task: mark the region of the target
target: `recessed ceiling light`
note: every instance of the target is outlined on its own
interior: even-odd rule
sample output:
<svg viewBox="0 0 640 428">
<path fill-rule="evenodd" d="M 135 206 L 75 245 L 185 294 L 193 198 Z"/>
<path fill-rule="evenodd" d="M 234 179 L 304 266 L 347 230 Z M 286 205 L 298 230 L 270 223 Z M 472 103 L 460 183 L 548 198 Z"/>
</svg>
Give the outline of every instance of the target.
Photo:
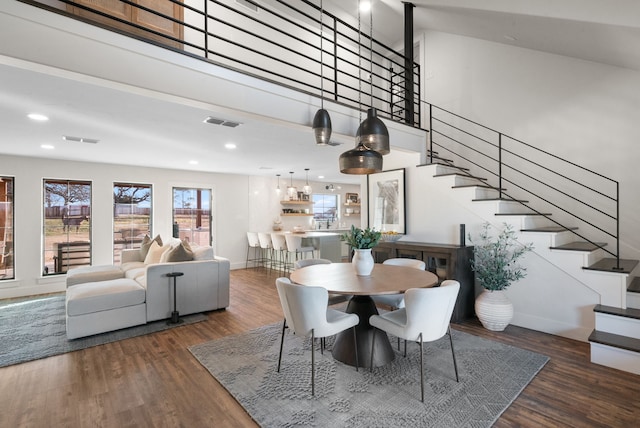
<svg viewBox="0 0 640 428">
<path fill-rule="evenodd" d="M 197 165 L 198 163 L 199 162 L 195 160 L 191 160 L 190 162 L 189 160 L 189 164 L 193 165 Z"/>
<path fill-rule="evenodd" d="M 227 143 L 225 144 L 225 148 L 226 148 L 231 150 L 236 148 L 237 147 L 236 144 L 232 143 Z"/>
<path fill-rule="evenodd" d="M 97 144 L 100 140 L 96 139 L 81 137 L 69 136 L 63 135 L 62 138 L 63 140 L 68 141 L 79 142 L 93 144 Z"/>
<path fill-rule="evenodd" d="M 42 114 L 36 113 L 31 113 L 26 116 L 29 118 L 36 121 L 48 121 L 49 119 L 48 117 Z"/>
<path fill-rule="evenodd" d="M 213 116 L 209 116 L 202 121 L 206 123 L 225 126 L 234 128 L 240 125 L 242 123 L 233 121 L 212 117 Z"/>
<path fill-rule="evenodd" d="M 360 5 L 360 11 L 365 13 L 370 11 L 371 7 L 371 2 L 369 1 L 362 1 Z"/>
<path fill-rule="evenodd" d="M 323 179 L 326 177 L 322 175 L 320 175 L 319 174 L 318 179 Z"/>
<path fill-rule="evenodd" d="M 52 145 L 50 144 L 42 144 L 40 147 L 44 149 L 46 149 L 50 150 L 56 148 Z"/>
</svg>

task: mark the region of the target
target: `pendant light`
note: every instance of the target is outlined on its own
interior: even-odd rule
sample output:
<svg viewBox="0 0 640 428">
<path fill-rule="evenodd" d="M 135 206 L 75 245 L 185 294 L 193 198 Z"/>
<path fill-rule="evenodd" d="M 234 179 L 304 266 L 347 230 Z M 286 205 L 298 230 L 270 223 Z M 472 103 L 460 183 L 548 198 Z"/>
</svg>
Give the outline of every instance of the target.
<svg viewBox="0 0 640 428">
<path fill-rule="evenodd" d="M 355 174 L 359 175 L 375 173 L 382 171 L 383 163 L 382 154 L 374 150 L 367 146 L 368 139 L 356 137 L 357 147 L 341 154 L 339 160 L 339 166 L 341 173 L 348 174 Z M 358 0 L 358 41 L 359 65 L 358 69 L 359 79 L 359 110 L 361 115 L 361 95 L 362 91 L 361 68 L 361 39 L 360 0 Z"/>
<path fill-rule="evenodd" d="M 373 106 L 373 16 L 373 8 L 370 11 L 370 96 L 372 107 L 367 110 L 367 117 L 360 125 L 356 134 L 356 144 L 361 142 L 367 147 L 378 152 L 383 155 L 390 153 L 389 138 L 389 134 L 385 124 L 377 116 L 376 110 Z"/>
<path fill-rule="evenodd" d="M 281 193 L 280 182 L 280 178 L 281 174 L 276 174 L 277 178 L 277 185 L 276 192 L 279 196 Z"/>
<path fill-rule="evenodd" d="M 291 177 L 290 180 L 290 185 L 291 186 L 287 187 L 287 194 L 289 198 L 289 200 L 293 200 L 297 199 L 297 188 L 293 186 L 292 180 L 293 172 L 290 172 Z"/>
<path fill-rule="evenodd" d="M 320 28 L 321 68 L 321 108 L 316 113 L 314 117 L 312 127 L 314 131 L 316 145 L 324 146 L 329 144 L 332 131 L 332 126 L 330 117 L 328 111 L 324 107 L 324 79 L 323 74 L 324 66 L 323 55 L 324 57 L 323 42 L 323 17 L 324 13 L 322 0 L 321 0 L 320 5 L 321 11 L 320 24 Z"/>
<path fill-rule="evenodd" d="M 303 186 L 303 191 L 305 195 L 309 195 L 312 193 L 312 189 L 308 181 L 308 174 L 309 168 L 305 168 L 306 174 L 306 183 L 304 187 Z"/>
</svg>

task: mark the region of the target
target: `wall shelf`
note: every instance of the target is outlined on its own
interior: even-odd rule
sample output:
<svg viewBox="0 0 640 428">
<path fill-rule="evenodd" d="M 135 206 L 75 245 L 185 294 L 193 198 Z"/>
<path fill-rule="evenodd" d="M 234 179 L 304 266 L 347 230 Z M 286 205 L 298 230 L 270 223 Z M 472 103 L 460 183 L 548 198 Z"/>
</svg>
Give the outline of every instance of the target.
<svg viewBox="0 0 640 428">
<path fill-rule="evenodd" d="M 284 216 L 313 216 L 313 214 L 301 213 L 282 213 L 279 215 Z"/>
<path fill-rule="evenodd" d="M 313 202 L 309 201 L 285 201 L 283 200 L 279 202 L 283 205 L 309 205 Z"/>
</svg>

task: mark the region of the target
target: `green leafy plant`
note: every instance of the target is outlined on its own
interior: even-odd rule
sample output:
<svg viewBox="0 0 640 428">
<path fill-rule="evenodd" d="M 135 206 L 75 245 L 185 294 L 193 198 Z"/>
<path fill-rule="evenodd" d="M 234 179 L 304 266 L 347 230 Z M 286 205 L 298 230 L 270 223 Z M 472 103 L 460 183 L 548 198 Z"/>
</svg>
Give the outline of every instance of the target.
<svg viewBox="0 0 640 428">
<path fill-rule="evenodd" d="M 350 231 L 341 235 L 340 240 L 348 243 L 353 249 L 369 249 L 375 247 L 378 243 L 381 237 L 381 232 L 379 232 L 369 228 L 364 229 L 358 228 L 352 225 Z"/>
<path fill-rule="evenodd" d="M 474 259 L 470 261 L 478 283 L 487 290 L 504 290 L 514 282 L 524 278 L 526 274 L 526 268 L 518 264 L 518 260 L 526 253 L 533 249 L 533 243 L 521 244 L 517 241 L 515 232 L 512 226 L 505 223 L 503 229 L 495 238 L 491 236 L 489 223 L 485 223 L 479 236 L 479 241 L 474 243 L 470 233 L 468 238 L 474 245 Z"/>
</svg>

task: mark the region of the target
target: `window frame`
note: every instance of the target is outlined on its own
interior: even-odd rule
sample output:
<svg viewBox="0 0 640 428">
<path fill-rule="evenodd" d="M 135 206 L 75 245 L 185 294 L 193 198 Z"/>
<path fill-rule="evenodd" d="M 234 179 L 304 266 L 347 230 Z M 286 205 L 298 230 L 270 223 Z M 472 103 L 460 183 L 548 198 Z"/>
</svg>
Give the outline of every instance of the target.
<svg viewBox="0 0 640 428">
<path fill-rule="evenodd" d="M 57 179 L 52 178 L 44 178 L 42 182 L 42 255 L 41 259 L 42 267 L 42 276 L 64 275 L 70 267 L 88 266 L 92 264 L 93 257 L 91 212 L 93 196 L 93 182 L 89 180 Z M 55 199 L 63 198 L 63 205 L 50 205 L 52 197 L 48 195 L 47 184 L 62 184 L 67 186 L 67 195 L 63 196 L 53 193 Z M 88 194 L 82 199 L 78 199 L 69 203 L 69 189 L 71 185 L 88 186 Z M 49 242 L 47 230 L 54 229 L 62 226 L 61 235 L 66 238 L 61 241 Z M 75 260 L 85 260 L 85 262 L 71 264 L 56 260 L 59 255 L 64 253 L 68 260 L 75 256 Z M 57 248 L 60 242 L 67 242 L 67 251 Z M 78 241 L 83 236 L 74 236 L 80 232 L 80 227 L 87 241 Z M 74 222 L 64 222 L 65 216 Z M 61 220 L 60 223 L 51 221 L 57 218 Z M 53 263 L 53 273 L 49 270 Z M 75 202 L 85 202 L 88 204 L 79 204 Z M 83 251 L 85 247 L 83 245 L 89 246 L 87 250 Z M 47 257 L 51 253 L 50 262 Z M 49 243 L 53 244 L 49 250 Z M 82 223 L 87 220 L 86 226 Z M 88 253 L 87 257 L 82 256 Z"/>
<path fill-rule="evenodd" d="M 10 182 L 10 185 L 3 185 L 2 187 L 6 193 L 0 193 L 0 204 L 5 205 L 9 208 L 0 210 L 1 215 L 0 219 L 4 219 L 3 224 L 0 224 L 0 243 L 3 243 L 0 247 L 0 269 L 3 271 L 0 274 L 0 280 L 15 280 L 15 253 L 14 249 L 15 241 L 15 177 L 7 176 L 0 176 L 0 182 L 5 183 Z M 7 265 L 9 260 L 10 266 Z M 10 245 L 6 244 L 10 241 Z M 11 238 L 8 241 L 7 237 Z"/>
<path fill-rule="evenodd" d="M 113 204 L 112 226 L 113 242 L 112 246 L 113 256 L 113 263 L 120 263 L 120 255 L 123 249 L 133 249 L 140 248 L 144 235 L 153 236 L 153 185 L 148 183 L 138 183 L 119 181 L 114 181 L 112 186 Z M 134 209 L 143 209 L 144 207 L 137 206 L 142 202 L 148 203 L 147 228 L 136 228 L 137 223 L 129 222 L 129 233 L 124 233 L 125 229 L 121 228 L 118 231 L 116 227 L 119 211 L 119 205 L 125 205 L 124 203 L 116 201 L 116 187 L 135 187 L 139 189 L 148 189 L 148 199 L 142 201 L 138 201 Z M 119 232 L 121 237 L 116 237 Z M 122 248 L 117 247 L 122 244 Z M 133 204 L 128 205 L 133 206 Z"/>
</svg>

